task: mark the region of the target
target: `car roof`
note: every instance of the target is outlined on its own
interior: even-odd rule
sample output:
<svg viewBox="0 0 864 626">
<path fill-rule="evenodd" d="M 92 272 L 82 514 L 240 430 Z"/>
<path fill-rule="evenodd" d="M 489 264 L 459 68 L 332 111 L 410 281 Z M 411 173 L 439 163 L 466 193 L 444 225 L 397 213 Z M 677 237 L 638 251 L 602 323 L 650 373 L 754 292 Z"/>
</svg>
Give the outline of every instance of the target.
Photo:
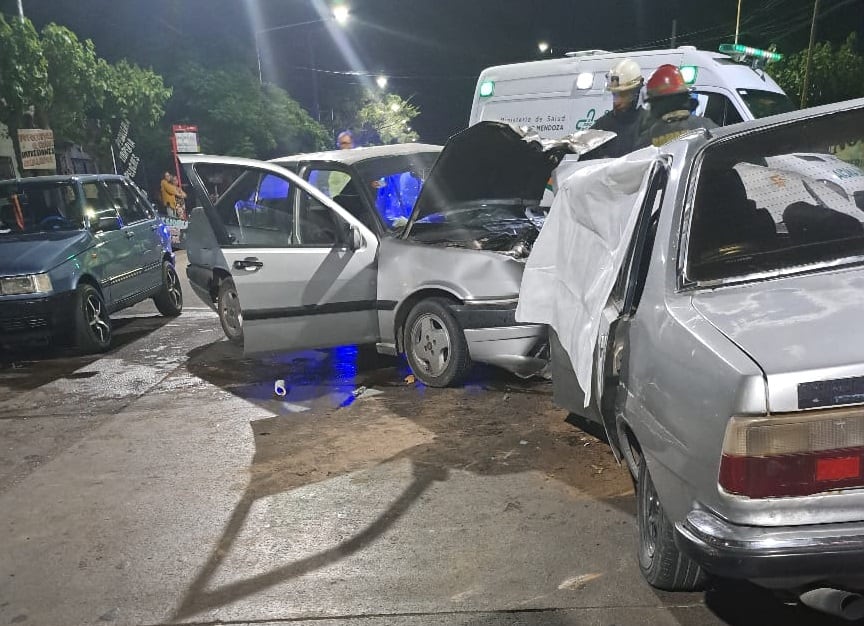
<svg viewBox="0 0 864 626">
<path fill-rule="evenodd" d="M 710 131 L 712 138 L 720 138 L 746 131 L 773 126 L 778 124 L 813 118 L 835 112 L 848 111 L 864 108 L 864 98 L 850 100 L 809 108 L 803 109 L 743 122 L 717 128 Z"/>
<path fill-rule="evenodd" d="M 100 180 L 125 180 L 124 175 L 110 174 L 76 174 L 72 175 L 56 175 L 28 177 L 0 180 L 0 184 L 14 182 L 19 184 L 44 183 L 80 182 L 85 183 Z"/>
<path fill-rule="evenodd" d="M 346 150 L 335 150 L 312 153 L 305 153 L 271 159 L 270 162 L 282 165 L 312 161 L 325 161 L 336 162 L 348 165 L 352 165 L 358 162 L 373 158 L 408 155 L 422 153 L 437 153 L 443 149 L 440 145 L 417 143 L 403 143 L 387 145 L 363 147 Z"/>
</svg>

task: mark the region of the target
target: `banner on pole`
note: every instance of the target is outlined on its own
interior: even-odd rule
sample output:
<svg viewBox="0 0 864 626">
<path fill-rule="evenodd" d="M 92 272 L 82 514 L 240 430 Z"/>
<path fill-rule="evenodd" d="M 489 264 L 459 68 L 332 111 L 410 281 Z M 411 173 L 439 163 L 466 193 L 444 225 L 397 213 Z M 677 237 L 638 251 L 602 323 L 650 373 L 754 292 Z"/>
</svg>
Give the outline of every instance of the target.
<svg viewBox="0 0 864 626">
<path fill-rule="evenodd" d="M 140 163 L 140 158 L 134 153 L 135 143 L 131 136 L 130 129 L 130 123 L 126 120 L 120 120 L 117 132 L 114 136 L 113 141 L 117 163 L 117 172 L 134 180 L 137 176 Z"/>
</svg>

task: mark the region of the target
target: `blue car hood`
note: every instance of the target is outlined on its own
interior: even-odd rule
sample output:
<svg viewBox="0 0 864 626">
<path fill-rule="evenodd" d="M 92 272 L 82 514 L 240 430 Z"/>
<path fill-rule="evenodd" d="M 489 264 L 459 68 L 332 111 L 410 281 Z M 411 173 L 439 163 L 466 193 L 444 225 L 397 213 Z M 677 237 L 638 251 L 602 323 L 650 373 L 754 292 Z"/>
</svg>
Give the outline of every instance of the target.
<svg viewBox="0 0 864 626">
<path fill-rule="evenodd" d="M 77 255 L 94 245 L 95 241 L 91 232 L 80 230 L 66 230 L 13 235 L 9 234 L 0 235 L 0 275 L 15 275 L 40 273 L 49 271 L 69 258 Z"/>
</svg>

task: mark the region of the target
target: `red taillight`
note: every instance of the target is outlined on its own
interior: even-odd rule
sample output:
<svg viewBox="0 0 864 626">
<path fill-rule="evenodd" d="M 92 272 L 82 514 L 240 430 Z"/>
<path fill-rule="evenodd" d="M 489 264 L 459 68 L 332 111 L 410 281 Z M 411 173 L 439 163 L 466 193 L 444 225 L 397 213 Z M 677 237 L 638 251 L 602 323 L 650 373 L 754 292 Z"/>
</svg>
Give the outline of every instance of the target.
<svg viewBox="0 0 864 626">
<path fill-rule="evenodd" d="M 816 458 L 815 478 L 817 482 L 846 480 L 851 479 L 856 479 L 860 477 L 861 457 L 860 451 L 854 456 L 845 456 L 834 458 Z"/>
<path fill-rule="evenodd" d="M 862 470 L 864 454 L 864 411 L 859 410 L 837 410 L 802 413 L 764 418 L 732 417 L 727 428 L 720 470 L 719 483 L 727 493 L 757 498 L 810 495 L 831 490 L 864 486 L 864 474 Z"/>
</svg>

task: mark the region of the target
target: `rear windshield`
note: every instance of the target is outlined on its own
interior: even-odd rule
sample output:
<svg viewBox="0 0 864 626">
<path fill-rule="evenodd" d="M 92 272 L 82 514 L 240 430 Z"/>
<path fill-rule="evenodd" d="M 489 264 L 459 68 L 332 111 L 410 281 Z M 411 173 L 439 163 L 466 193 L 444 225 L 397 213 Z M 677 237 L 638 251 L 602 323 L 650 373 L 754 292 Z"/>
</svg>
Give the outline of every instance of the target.
<svg viewBox="0 0 864 626">
<path fill-rule="evenodd" d="M 795 271 L 827 263 L 864 262 L 864 172 L 861 167 L 864 150 L 864 110 L 859 109 L 796 122 L 728 141 L 708 149 L 699 173 L 688 247 L 688 278 L 699 281 L 721 280 L 761 273 Z"/>
<path fill-rule="evenodd" d="M 0 183 L 0 235 L 9 234 L 32 233 L 59 230 L 79 229 L 83 227 L 83 217 L 81 213 L 77 185 L 70 182 L 34 182 L 29 181 Z"/>
<path fill-rule="evenodd" d="M 755 119 L 788 112 L 795 110 L 795 107 L 791 100 L 785 94 L 776 92 L 747 89 L 737 89 L 738 92 Z"/>
</svg>

